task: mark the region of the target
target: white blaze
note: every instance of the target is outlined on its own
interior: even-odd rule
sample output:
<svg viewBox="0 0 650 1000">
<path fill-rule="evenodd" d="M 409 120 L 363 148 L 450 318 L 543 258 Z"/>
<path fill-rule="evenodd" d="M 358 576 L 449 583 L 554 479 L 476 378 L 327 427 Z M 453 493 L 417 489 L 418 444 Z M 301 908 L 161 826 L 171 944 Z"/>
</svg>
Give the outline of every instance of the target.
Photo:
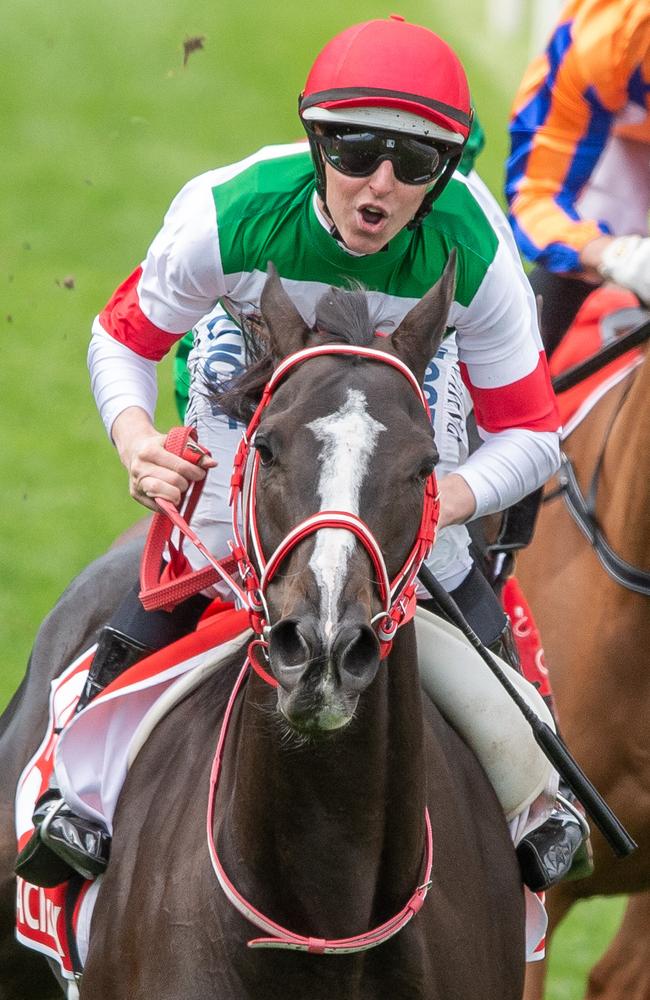
<svg viewBox="0 0 650 1000">
<path fill-rule="evenodd" d="M 336 413 L 317 419 L 306 425 L 322 445 L 319 456 L 321 462 L 318 490 L 322 510 L 334 510 L 352 513 L 358 516 L 361 488 L 380 432 L 387 429 L 367 412 L 367 401 L 362 391 L 349 389 L 345 403 Z M 324 634 L 329 637 L 338 618 L 338 603 L 346 573 L 347 562 L 356 540 L 352 533 L 343 529 L 327 528 L 318 531 L 316 543 L 309 565 L 315 576 L 321 594 L 321 618 Z"/>
</svg>

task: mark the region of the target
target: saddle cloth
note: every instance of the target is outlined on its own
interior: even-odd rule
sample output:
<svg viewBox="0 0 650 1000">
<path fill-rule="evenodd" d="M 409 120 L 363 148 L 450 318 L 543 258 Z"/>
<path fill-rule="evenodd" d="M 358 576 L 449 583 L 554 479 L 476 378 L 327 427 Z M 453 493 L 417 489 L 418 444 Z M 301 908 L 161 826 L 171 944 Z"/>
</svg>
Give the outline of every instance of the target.
<svg viewBox="0 0 650 1000">
<path fill-rule="evenodd" d="M 209 618 L 197 631 L 134 665 L 75 716 L 74 708 L 82 690 L 95 647 L 88 650 L 52 682 L 48 730 L 40 746 L 19 780 L 16 799 L 16 828 L 19 850 L 33 832 L 31 817 L 36 800 L 48 786 L 53 769 L 66 801 L 77 813 L 102 823 L 110 833 L 117 800 L 128 770 L 156 723 L 250 637 L 247 612 L 235 611 Z M 546 820 L 556 797 L 557 777 L 536 744 L 522 716 L 458 630 L 423 611 L 417 611 L 416 626 L 423 649 L 438 650 L 438 656 L 423 656 L 421 666 L 423 686 L 478 755 L 501 800 L 514 844 Z M 82 971 L 88 948 L 90 920 L 102 879 L 91 883 L 78 879 L 52 889 L 37 887 L 18 879 L 17 936 L 22 943 L 56 960 L 64 977 L 72 982 Z M 526 916 L 526 960 L 543 959 L 546 916 L 542 898 L 525 888 Z M 534 688 L 503 664 L 539 713 L 548 721 L 547 710 Z"/>
<path fill-rule="evenodd" d="M 604 326 L 610 323 L 613 330 L 617 328 L 619 316 L 621 329 L 639 322 L 640 312 L 637 299 L 632 293 L 619 288 L 603 286 L 591 293 L 580 308 L 572 325 L 551 358 L 549 364 L 550 373 L 553 378 L 591 356 L 604 345 Z M 643 362 L 644 348 L 633 348 L 588 377 L 575 386 L 557 395 L 564 440 L 577 427 L 603 396 Z"/>
</svg>

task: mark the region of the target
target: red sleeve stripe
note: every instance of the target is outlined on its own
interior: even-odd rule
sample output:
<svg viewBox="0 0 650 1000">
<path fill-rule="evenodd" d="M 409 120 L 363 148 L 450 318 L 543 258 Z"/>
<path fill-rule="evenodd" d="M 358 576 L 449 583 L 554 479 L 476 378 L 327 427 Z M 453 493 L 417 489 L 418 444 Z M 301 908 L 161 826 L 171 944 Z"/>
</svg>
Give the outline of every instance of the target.
<svg viewBox="0 0 650 1000">
<path fill-rule="evenodd" d="M 473 400 L 476 420 L 479 426 L 489 433 L 494 433 L 515 427 L 535 431 L 556 431 L 561 425 L 556 400 L 550 384 L 546 355 L 541 351 L 537 366 L 530 374 L 510 384 L 494 388 L 478 388 L 472 385 L 466 364 L 460 363 L 461 374 Z"/>
<path fill-rule="evenodd" d="M 112 337 L 132 350 L 139 355 L 150 360 L 160 361 L 184 334 L 171 334 L 159 328 L 146 317 L 139 304 L 138 287 L 143 268 L 138 267 L 116 290 L 99 317 L 102 326 Z"/>
</svg>

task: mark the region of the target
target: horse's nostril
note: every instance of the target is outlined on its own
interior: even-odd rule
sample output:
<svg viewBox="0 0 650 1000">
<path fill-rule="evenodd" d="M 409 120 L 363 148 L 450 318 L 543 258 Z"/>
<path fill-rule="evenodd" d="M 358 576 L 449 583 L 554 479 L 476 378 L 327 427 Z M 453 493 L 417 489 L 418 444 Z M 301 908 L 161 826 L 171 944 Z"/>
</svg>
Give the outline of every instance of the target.
<svg viewBox="0 0 650 1000">
<path fill-rule="evenodd" d="M 370 626 L 363 625 L 355 627 L 345 627 L 340 630 L 333 647 L 333 654 L 339 670 L 342 680 L 356 688 L 365 686 L 371 682 L 375 675 L 380 662 L 379 655 L 379 644 L 376 634 Z"/>
<path fill-rule="evenodd" d="M 300 631 L 298 621 L 294 619 L 287 618 L 282 620 L 271 628 L 269 650 L 271 659 L 279 663 L 284 667 L 295 667 L 304 665 L 310 656 L 309 645 Z"/>
</svg>

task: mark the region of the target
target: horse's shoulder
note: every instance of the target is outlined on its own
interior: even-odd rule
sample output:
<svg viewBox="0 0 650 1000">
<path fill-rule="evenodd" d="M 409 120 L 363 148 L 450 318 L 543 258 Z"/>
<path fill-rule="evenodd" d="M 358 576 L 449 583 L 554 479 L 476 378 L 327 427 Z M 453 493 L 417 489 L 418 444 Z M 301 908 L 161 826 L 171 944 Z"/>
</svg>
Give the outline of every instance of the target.
<svg viewBox="0 0 650 1000">
<path fill-rule="evenodd" d="M 185 695 L 157 722 L 137 756 L 125 783 L 121 798 L 128 797 L 135 791 L 134 801 L 139 804 L 145 787 L 155 790 L 158 785 L 169 787 L 176 782 L 195 780 L 202 770 L 209 772 L 211 766 L 227 704 L 244 657 L 243 649 L 231 655 L 195 687 Z"/>
</svg>

